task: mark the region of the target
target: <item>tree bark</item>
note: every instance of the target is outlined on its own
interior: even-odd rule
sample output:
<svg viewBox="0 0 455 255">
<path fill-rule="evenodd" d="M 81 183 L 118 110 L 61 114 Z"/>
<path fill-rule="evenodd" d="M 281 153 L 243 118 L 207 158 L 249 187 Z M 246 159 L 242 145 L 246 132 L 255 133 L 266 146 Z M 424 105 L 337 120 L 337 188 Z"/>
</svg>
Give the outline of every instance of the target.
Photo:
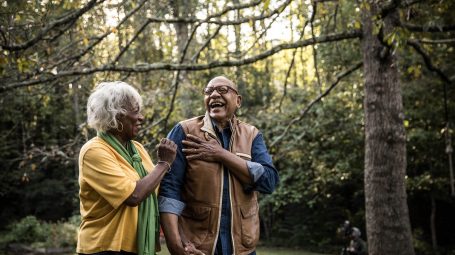
<svg viewBox="0 0 455 255">
<path fill-rule="evenodd" d="M 406 137 L 403 122 L 404 118 L 402 100 L 402 94 L 398 78 L 397 61 L 392 49 L 383 42 L 384 36 L 391 32 L 397 23 L 398 15 L 397 10 L 391 10 L 381 18 L 383 22 L 373 23 L 373 18 L 381 13 L 380 6 L 384 1 L 368 1 L 363 11 L 363 52 L 365 87 L 364 109 L 365 125 L 365 189 L 366 223 L 368 246 L 369 255 L 380 255 L 391 254 L 410 255 L 414 254 L 407 202 L 407 198 L 405 186 L 406 158 Z M 375 34 L 373 24 L 382 24 L 382 28 Z"/>
<path fill-rule="evenodd" d="M 173 23 L 176 33 L 177 39 L 177 43 L 178 55 L 180 59 L 184 53 L 185 55 L 185 46 L 189 38 L 189 34 L 188 23 Z M 173 11 L 174 18 L 188 18 L 191 10 L 191 0 L 177 0 L 169 2 L 171 3 Z M 188 76 L 188 72 L 185 70 L 179 70 L 175 72 L 174 82 L 173 80 L 174 87 L 179 85 L 183 90 L 187 90 L 191 89 L 191 83 Z M 185 93 L 181 95 L 181 99 L 184 105 L 190 105 L 191 98 L 189 93 Z M 193 114 L 191 107 L 185 107 L 183 110 L 183 114 L 185 118 L 190 118 Z M 188 57 L 187 56 L 183 56 L 185 61 Z"/>
<path fill-rule="evenodd" d="M 431 237 L 433 250 L 436 251 L 438 247 L 437 243 L 436 226 L 435 222 L 436 216 L 436 204 L 435 199 L 433 195 L 431 195 L 431 210 L 430 221 Z"/>
</svg>

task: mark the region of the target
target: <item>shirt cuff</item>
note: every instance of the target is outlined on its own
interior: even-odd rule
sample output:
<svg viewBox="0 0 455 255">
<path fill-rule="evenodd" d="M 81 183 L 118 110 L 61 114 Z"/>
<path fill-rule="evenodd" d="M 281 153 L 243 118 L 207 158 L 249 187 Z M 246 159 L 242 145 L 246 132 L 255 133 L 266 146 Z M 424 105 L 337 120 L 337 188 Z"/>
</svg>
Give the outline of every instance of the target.
<svg viewBox="0 0 455 255">
<path fill-rule="evenodd" d="M 263 166 L 260 164 L 256 162 L 248 161 L 246 161 L 248 169 L 250 173 L 253 178 L 254 183 L 263 175 L 264 171 L 265 171 Z"/>
<path fill-rule="evenodd" d="M 159 211 L 162 213 L 172 213 L 180 216 L 182 212 L 185 207 L 185 203 L 182 202 L 178 200 L 161 196 L 158 197 Z"/>
</svg>

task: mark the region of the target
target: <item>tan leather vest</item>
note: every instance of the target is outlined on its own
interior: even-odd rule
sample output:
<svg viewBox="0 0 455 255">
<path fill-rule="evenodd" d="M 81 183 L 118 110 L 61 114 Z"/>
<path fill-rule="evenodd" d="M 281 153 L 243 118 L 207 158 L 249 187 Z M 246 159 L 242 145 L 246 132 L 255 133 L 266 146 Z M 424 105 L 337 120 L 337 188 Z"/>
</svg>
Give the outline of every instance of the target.
<svg viewBox="0 0 455 255">
<path fill-rule="evenodd" d="M 206 254 L 214 254 L 220 226 L 221 206 L 223 184 L 223 166 L 219 163 L 192 160 L 187 162 L 186 180 L 182 190 L 182 199 L 187 204 L 179 218 L 179 222 L 186 237 L 194 243 L 196 247 Z M 233 242 L 234 254 L 239 255 L 249 254 L 254 251 L 259 238 L 260 229 L 259 216 L 259 210 L 256 191 L 246 192 L 238 179 L 229 173 L 229 185 L 231 208 L 231 237 Z M 255 127 L 240 121 L 234 117 L 231 123 L 232 134 L 229 149 L 233 153 L 247 160 L 251 160 L 251 152 L 252 142 L 259 132 Z M 197 117 L 181 122 L 185 134 L 192 134 L 209 142 L 220 143 L 213 128 L 210 117 L 206 115 Z"/>
</svg>

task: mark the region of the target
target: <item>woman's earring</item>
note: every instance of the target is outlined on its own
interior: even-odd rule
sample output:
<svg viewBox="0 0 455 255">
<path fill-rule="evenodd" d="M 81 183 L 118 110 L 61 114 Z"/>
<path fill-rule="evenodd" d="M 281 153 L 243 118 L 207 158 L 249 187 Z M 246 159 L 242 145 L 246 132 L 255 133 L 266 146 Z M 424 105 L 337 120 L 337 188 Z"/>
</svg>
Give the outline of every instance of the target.
<svg viewBox="0 0 455 255">
<path fill-rule="evenodd" d="M 117 131 L 120 132 L 124 131 L 123 130 L 123 123 L 122 122 L 118 122 L 119 124 L 120 126 L 121 124 L 121 128 L 120 130 L 117 126 Z"/>
</svg>

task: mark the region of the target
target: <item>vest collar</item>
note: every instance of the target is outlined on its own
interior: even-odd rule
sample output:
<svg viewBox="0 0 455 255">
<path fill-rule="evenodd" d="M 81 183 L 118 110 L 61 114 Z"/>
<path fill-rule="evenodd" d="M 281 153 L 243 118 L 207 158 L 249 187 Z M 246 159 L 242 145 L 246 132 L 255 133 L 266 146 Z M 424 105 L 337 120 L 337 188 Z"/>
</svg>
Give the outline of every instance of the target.
<svg viewBox="0 0 455 255">
<path fill-rule="evenodd" d="M 211 135 L 216 138 L 217 137 L 216 133 L 214 129 L 214 124 L 212 121 L 211 117 L 210 117 L 208 112 L 206 112 L 204 117 L 203 120 L 203 125 L 201 128 L 202 131 L 207 132 Z M 235 125 L 238 121 L 235 115 L 234 115 L 232 119 L 229 121 L 229 125 L 231 129 L 231 131 L 233 134 L 236 128 L 236 125 Z"/>
</svg>

